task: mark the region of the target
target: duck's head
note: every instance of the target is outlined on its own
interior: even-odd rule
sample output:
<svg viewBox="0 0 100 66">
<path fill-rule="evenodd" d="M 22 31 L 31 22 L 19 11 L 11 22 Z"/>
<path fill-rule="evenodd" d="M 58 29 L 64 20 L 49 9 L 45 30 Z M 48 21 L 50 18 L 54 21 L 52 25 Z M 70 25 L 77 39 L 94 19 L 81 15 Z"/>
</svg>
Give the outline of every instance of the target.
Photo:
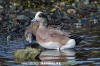
<svg viewBox="0 0 100 66">
<path fill-rule="evenodd" d="M 47 16 L 44 12 L 40 11 L 39 11 L 35 14 L 35 18 L 30 21 L 35 22 L 37 21 L 40 22 L 47 22 L 48 20 Z"/>
</svg>

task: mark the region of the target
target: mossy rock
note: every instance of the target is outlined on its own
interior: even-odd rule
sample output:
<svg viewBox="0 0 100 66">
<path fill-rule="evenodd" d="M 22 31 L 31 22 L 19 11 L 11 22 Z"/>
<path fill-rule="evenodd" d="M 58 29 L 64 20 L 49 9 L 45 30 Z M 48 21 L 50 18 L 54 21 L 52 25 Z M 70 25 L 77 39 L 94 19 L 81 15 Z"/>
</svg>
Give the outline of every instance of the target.
<svg viewBox="0 0 100 66">
<path fill-rule="evenodd" d="M 31 48 L 28 48 L 24 49 L 20 49 L 15 52 L 14 56 L 17 62 L 19 63 L 27 61 L 37 61 L 36 57 L 40 54 L 40 49 Z"/>
<path fill-rule="evenodd" d="M 74 9 L 69 8 L 71 9 L 67 9 L 67 13 L 70 14 L 75 14 L 76 12 L 76 10 Z"/>
</svg>

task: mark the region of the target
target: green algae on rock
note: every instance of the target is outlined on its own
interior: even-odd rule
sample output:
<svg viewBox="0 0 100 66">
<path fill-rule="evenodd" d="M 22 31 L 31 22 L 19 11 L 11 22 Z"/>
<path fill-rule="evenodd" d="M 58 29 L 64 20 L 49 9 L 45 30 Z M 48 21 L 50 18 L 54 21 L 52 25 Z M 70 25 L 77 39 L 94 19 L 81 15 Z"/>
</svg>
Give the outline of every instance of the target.
<svg viewBox="0 0 100 66">
<path fill-rule="evenodd" d="M 37 61 L 36 57 L 40 54 L 40 49 L 32 48 L 28 48 L 24 49 L 20 49 L 16 51 L 14 55 L 17 62 L 19 63 L 27 61 Z"/>
</svg>

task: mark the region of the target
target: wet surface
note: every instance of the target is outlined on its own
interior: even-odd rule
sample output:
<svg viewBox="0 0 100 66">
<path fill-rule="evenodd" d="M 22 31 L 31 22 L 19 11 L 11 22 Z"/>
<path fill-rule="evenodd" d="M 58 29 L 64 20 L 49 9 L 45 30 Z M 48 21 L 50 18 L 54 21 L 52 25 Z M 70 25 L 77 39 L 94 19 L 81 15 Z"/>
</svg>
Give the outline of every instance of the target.
<svg viewBox="0 0 100 66">
<path fill-rule="evenodd" d="M 79 31 L 83 34 L 80 36 L 84 37 L 84 41 L 83 39 L 80 44 L 74 49 L 69 49 L 61 51 L 53 50 L 44 50 L 40 53 L 39 58 L 40 59 L 39 63 L 36 61 L 30 61 L 18 63 L 16 61 L 14 58 L 14 55 L 15 51 L 21 48 L 25 48 L 25 46 L 27 43 L 24 39 L 24 37 L 20 37 L 13 40 L 7 41 L 6 37 L 5 37 L 2 35 L 1 34 L 0 41 L 0 66 L 22 66 L 37 65 L 56 65 L 54 66 L 63 65 L 68 65 L 83 66 L 99 66 L 100 64 L 100 34 L 99 27 L 95 27 L 90 29 L 85 28 L 88 30 L 83 30 L 85 31 L 81 32 L 82 30 Z"/>
</svg>

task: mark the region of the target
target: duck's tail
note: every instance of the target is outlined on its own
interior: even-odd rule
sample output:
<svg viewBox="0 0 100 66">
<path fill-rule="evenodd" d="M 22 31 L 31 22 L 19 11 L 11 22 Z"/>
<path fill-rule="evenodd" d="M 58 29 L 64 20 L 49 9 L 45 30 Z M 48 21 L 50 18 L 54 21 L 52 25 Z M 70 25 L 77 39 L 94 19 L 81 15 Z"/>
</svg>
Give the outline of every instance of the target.
<svg viewBox="0 0 100 66">
<path fill-rule="evenodd" d="M 83 38 L 76 34 L 71 34 L 70 37 L 71 39 L 75 39 L 76 43 L 77 46 L 83 39 Z"/>
</svg>

